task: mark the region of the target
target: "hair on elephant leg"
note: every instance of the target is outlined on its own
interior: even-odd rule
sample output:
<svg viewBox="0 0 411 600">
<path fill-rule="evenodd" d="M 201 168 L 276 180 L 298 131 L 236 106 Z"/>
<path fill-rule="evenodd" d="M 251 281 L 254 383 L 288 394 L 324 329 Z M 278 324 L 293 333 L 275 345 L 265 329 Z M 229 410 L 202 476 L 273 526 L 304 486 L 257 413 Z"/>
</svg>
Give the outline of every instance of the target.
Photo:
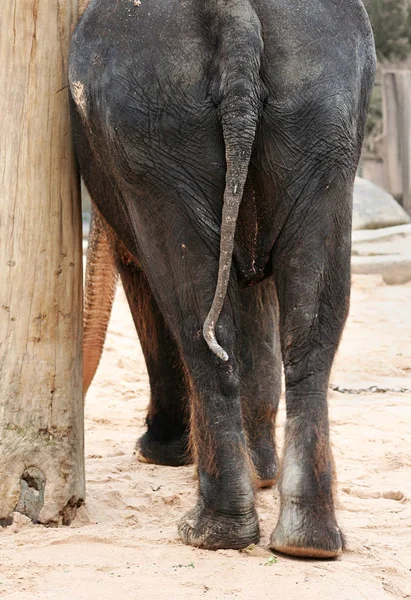
<svg viewBox="0 0 411 600">
<path fill-rule="evenodd" d="M 87 256 L 85 283 L 83 335 L 83 395 L 85 396 L 97 370 L 101 357 L 115 294 L 117 279 L 117 271 L 114 259 L 113 246 L 109 227 L 93 203 L 91 209 L 91 217 Z"/>
<path fill-rule="evenodd" d="M 145 358 L 150 384 L 150 399 L 146 421 L 147 430 L 137 442 L 136 449 L 138 459 L 143 462 L 172 466 L 179 466 L 191 463 L 192 459 L 188 445 L 189 433 L 189 420 L 188 393 L 184 368 L 176 342 L 157 305 L 146 277 L 138 264 L 122 245 L 117 244 L 117 259 L 119 271 Z"/>
<path fill-rule="evenodd" d="M 279 334 L 278 309 L 274 279 L 268 279 L 257 285 L 240 291 L 239 297 L 241 320 L 240 336 L 241 390 L 243 420 L 251 456 L 257 475 L 257 486 L 268 487 L 274 485 L 278 476 L 278 461 L 275 443 L 275 422 L 281 390 L 281 377 L 282 363 Z"/>
</svg>

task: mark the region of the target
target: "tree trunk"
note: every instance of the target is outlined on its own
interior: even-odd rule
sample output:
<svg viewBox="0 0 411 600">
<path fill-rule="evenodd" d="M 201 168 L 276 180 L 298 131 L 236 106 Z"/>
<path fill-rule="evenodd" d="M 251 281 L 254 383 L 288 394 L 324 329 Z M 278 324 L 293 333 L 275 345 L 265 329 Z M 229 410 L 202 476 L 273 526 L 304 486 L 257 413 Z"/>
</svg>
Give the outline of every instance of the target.
<svg viewBox="0 0 411 600">
<path fill-rule="evenodd" d="M 67 64 L 69 41 L 77 16 L 77 0 L 15 0 L 5 2 L 2 8 L 0 40 L 1 70 L 0 113 L 3 117 L 0 144 L 0 160 L 2 175 L 0 200 L 0 523 L 7 524 L 16 510 L 27 515 L 34 521 L 50 524 L 68 524 L 85 496 L 82 382 L 82 256 L 79 184 L 72 147 L 68 109 Z"/>
</svg>

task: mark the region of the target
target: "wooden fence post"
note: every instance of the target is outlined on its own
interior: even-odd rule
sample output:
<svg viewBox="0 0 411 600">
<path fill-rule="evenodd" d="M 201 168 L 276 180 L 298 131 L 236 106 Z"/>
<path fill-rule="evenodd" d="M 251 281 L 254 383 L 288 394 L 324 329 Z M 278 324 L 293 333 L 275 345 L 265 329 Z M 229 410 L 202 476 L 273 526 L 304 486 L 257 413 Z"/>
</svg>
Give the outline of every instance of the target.
<svg viewBox="0 0 411 600">
<path fill-rule="evenodd" d="M 82 381 L 82 256 L 79 182 L 72 150 L 68 109 L 67 61 L 70 36 L 77 18 L 77 0 L 20 0 L 16 2 L 5 2 L 1 10 L 0 53 L 2 60 L 0 72 L 2 129 L 0 139 L 0 161 L 2 177 L 0 192 L 0 522 L 7 525 L 14 510 L 22 512 L 35 521 L 50 524 L 68 524 L 85 496 Z"/>
<path fill-rule="evenodd" d="M 384 161 L 388 191 L 393 194 L 395 198 L 400 200 L 405 210 L 411 215 L 411 129 L 411 71 L 403 70 L 383 72 L 383 97 L 384 141 Z"/>
</svg>

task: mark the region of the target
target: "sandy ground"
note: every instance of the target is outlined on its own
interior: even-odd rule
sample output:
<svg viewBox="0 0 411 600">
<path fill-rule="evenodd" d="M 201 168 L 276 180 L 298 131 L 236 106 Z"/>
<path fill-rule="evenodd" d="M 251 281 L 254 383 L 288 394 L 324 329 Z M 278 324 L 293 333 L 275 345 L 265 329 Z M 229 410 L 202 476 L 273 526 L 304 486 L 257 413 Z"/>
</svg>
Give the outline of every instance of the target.
<svg viewBox="0 0 411 600">
<path fill-rule="evenodd" d="M 87 399 L 86 416 L 87 502 L 70 528 L 49 529 L 33 525 L 20 516 L 12 527 L 0 532 L 0 597 L 23 600 L 54 598 L 81 600 L 96 597 L 100 600 L 229 599 L 355 599 L 411 598 L 411 393 L 394 391 L 358 393 L 365 388 L 411 388 L 411 284 L 387 287 L 378 276 L 354 276 L 351 313 L 332 378 L 332 384 L 346 392 L 330 391 L 331 430 L 339 482 L 338 519 L 347 536 L 349 548 L 342 558 L 334 561 L 312 561 L 273 556 L 266 548 L 278 514 L 279 500 L 277 490 L 258 491 L 257 502 L 262 531 L 261 544 L 250 552 L 224 551 L 210 552 L 185 546 L 178 539 L 176 525 L 178 519 L 194 504 L 196 484 L 193 467 L 171 468 L 138 464 L 133 456 L 134 441 L 142 433 L 149 390 L 144 363 L 122 290 L 118 291 L 102 364 Z M 281 440 L 284 420 L 283 403 L 278 421 L 278 435 Z"/>
</svg>

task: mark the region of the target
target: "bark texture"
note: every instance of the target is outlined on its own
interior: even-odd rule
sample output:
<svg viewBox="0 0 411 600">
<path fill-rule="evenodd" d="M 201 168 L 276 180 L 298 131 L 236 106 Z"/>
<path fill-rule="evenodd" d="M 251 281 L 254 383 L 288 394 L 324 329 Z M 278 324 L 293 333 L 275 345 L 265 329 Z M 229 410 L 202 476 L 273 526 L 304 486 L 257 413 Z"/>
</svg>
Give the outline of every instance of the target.
<svg viewBox="0 0 411 600">
<path fill-rule="evenodd" d="M 72 148 L 68 108 L 67 61 L 70 36 L 77 18 L 77 0 L 13 0 L 5 3 L 1 10 L 0 53 L 2 57 L 0 111 L 3 116 L 0 144 L 1 183 L 0 190 L 0 424 L 0 523 L 7 524 L 15 510 L 26 514 L 35 521 L 50 524 L 68 524 L 85 496 L 82 381 L 82 259 L 79 184 Z"/>
</svg>

